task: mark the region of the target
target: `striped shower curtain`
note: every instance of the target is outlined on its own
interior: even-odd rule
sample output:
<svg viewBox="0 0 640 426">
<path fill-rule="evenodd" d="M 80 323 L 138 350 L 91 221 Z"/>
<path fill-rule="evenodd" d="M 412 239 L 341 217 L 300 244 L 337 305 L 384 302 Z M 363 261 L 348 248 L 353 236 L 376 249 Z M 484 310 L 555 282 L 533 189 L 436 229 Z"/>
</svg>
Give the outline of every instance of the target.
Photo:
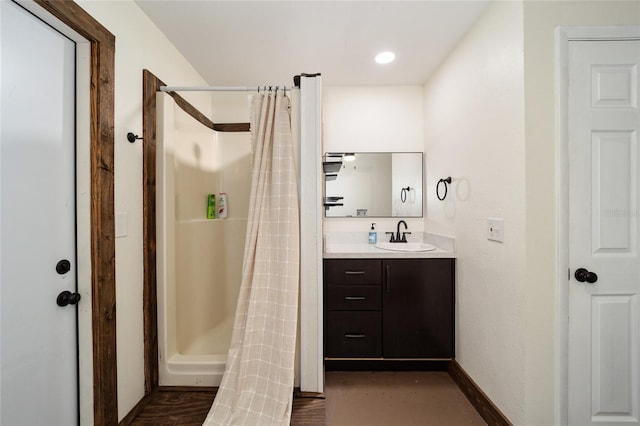
<svg viewBox="0 0 640 426">
<path fill-rule="evenodd" d="M 294 363 L 298 305 L 299 271 L 299 214 L 296 170 L 293 153 L 289 105 L 289 99 L 279 89 L 274 93 L 260 93 L 251 98 L 251 139 L 254 150 L 253 170 L 242 279 L 233 332 L 226 368 L 218 393 L 204 425 L 268 425 L 288 425 L 290 420 L 294 377 Z"/>
</svg>

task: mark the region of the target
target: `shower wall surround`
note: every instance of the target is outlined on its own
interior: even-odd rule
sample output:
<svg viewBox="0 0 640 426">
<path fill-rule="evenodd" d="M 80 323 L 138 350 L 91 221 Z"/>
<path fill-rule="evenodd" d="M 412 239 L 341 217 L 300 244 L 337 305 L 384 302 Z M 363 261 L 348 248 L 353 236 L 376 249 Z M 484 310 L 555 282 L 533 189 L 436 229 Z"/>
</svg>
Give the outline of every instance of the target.
<svg viewBox="0 0 640 426">
<path fill-rule="evenodd" d="M 162 94 L 159 98 L 162 104 L 160 121 L 164 121 L 158 140 L 158 161 L 158 264 L 160 385 L 218 385 L 229 346 L 241 277 L 247 219 L 251 173 L 251 149 L 248 133 L 217 133 L 203 126 L 175 105 L 170 95 Z M 228 219 L 207 219 L 207 193 L 228 193 Z"/>
<path fill-rule="evenodd" d="M 228 346 L 240 281 L 248 205 L 248 194 L 250 183 L 251 155 L 248 141 L 242 144 L 242 139 L 248 139 L 248 133 L 215 133 L 203 126 L 182 124 L 188 119 L 194 121 L 181 110 L 177 109 L 176 132 L 178 136 L 174 148 L 176 228 L 176 284 L 180 290 L 176 293 L 177 313 L 177 351 L 184 354 L 226 353 Z M 227 192 L 233 205 L 230 209 L 231 215 L 225 220 L 206 220 L 206 203 L 207 193 Z M 219 334 L 222 339 L 208 338 L 211 333 Z"/>
</svg>

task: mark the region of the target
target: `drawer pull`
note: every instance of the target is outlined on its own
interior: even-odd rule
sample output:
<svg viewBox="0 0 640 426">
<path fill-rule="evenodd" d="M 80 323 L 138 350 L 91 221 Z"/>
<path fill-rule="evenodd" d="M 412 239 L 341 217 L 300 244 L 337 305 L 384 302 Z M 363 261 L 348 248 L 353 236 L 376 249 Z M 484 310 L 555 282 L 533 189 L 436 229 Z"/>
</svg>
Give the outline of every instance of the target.
<svg viewBox="0 0 640 426">
<path fill-rule="evenodd" d="M 389 293 L 391 289 L 390 288 L 390 265 L 386 265 L 386 271 L 385 288 L 387 293 Z"/>
<path fill-rule="evenodd" d="M 365 271 L 361 270 L 355 271 L 347 270 L 343 272 L 347 275 L 364 275 L 365 273 Z"/>
<path fill-rule="evenodd" d="M 367 336 L 363 333 L 348 333 L 343 336 L 346 338 L 364 338 Z"/>
<path fill-rule="evenodd" d="M 356 300 L 366 300 L 366 297 L 362 296 L 345 296 L 344 299 L 347 300 L 351 301 Z"/>
</svg>

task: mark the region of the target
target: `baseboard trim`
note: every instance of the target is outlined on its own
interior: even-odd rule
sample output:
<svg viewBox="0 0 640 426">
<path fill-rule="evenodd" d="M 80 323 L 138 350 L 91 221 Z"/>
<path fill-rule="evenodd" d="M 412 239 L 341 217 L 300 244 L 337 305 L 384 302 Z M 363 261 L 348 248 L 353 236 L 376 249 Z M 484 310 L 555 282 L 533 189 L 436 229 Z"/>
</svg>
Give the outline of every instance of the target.
<svg viewBox="0 0 640 426">
<path fill-rule="evenodd" d="M 456 360 L 452 360 L 449 365 L 448 373 L 459 387 L 480 415 L 489 425 L 514 426 L 508 419 L 488 397 L 464 370 Z"/>
</svg>

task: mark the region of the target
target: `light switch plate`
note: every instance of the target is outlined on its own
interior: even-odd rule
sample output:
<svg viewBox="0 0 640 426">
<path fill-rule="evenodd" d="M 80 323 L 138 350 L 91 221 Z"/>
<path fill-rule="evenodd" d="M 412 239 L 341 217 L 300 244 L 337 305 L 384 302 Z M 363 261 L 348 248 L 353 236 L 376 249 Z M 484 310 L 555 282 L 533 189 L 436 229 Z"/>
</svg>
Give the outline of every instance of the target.
<svg viewBox="0 0 640 426">
<path fill-rule="evenodd" d="M 500 242 L 504 242 L 504 220 L 500 218 L 489 218 L 487 222 L 487 239 L 490 240 Z"/>
<path fill-rule="evenodd" d="M 120 213 L 116 213 L 115 218 L 115 237 L 117 238 L 122 237 L 126 237 L 128 233 L 128 212 L 122 212 Z"/>
</svg>

